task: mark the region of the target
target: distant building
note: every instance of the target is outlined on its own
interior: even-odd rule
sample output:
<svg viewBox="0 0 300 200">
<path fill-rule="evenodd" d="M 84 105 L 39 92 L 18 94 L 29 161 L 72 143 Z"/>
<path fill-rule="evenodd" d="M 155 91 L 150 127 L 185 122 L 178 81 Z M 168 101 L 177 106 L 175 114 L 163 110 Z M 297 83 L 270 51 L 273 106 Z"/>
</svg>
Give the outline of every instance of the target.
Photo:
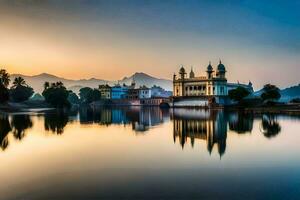
<svg viewBox="0 0 300 200">
<path fill-rule="evenodd" d="M 99 90 L 101 94 L 101 98 L 104 99 L 111 99 L 111 87 L 109 85 L 105 84 L 106 85 L 99 85 Z"/>
<path fill-rule="evenodd" d="M 124 99 L 126 96 L 128 91 L 128 87 L 126 85 L 120 86 L 122 85 L 118 84 L 112 87 L 111 88 L 111 99 Z"/>
<path fill-rule="evenodd" d="M 149 88 L 145 86 L 142 86 L 140 87 L 138 93 L 139 91 L 139 99 L 147 99 L 151 98 L 151 89 L 149 89 Z"/>
<path fill-rule="evenodd" d="M 151 87 L 151 97 L 154 98 L 160 97 L 161 98 L 167 98 L 171 96 L 172 96 L 172 92 L 171 91 L 167 91 L 159 86 L 154 85 L 154 86 Z"/>
</svg>

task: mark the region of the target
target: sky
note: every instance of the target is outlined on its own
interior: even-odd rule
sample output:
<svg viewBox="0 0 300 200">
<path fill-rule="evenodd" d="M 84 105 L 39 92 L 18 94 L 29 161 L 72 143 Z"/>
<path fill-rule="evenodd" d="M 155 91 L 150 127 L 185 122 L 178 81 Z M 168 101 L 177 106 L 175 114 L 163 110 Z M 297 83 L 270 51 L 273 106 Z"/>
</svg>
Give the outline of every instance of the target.
<svg viewBox="0 0 300 200">
<path fill-rule="evenodd" d="M 18 73 L 28 75 L 36 75 L 44 72 L 71 79 L 92 78 L 99 78 L 109 80 L 119 79 L 137 72 L 143 72 L 161 78 L 172 79 L 172 74 L 178 71 L 181 64 L 189 71 L 192 65 L 196 75 L 205 75 L 205 70 L 210 60 L 215 68 L 221 59 L 227 70 L 227 77 L 230 82 L 247 82 L 251 80 L 257 89 L 268 83 L 277 84 L 280 88 L 300 83 L 300 1 L 266 0 L 216 0 L 212 1 L 192 0 L 81 0 L 0 0 L 0 67 L 6 69 L 10 73 Z"/>
</svg>

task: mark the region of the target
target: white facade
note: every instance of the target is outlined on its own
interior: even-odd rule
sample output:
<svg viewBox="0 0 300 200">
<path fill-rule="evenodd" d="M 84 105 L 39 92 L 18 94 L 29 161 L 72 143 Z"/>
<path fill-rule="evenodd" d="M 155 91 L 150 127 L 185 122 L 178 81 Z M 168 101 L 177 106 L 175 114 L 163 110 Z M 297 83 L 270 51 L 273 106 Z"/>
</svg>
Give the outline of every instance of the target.
<svg viewBox="0 0 300 200">
<path fill-rule="evenodd" d="M 147 88 L 149 87 L 143 86 L 139 88 L 139 99 L 146 99 L 151 98 L 151 89 Z"/>
</svg>

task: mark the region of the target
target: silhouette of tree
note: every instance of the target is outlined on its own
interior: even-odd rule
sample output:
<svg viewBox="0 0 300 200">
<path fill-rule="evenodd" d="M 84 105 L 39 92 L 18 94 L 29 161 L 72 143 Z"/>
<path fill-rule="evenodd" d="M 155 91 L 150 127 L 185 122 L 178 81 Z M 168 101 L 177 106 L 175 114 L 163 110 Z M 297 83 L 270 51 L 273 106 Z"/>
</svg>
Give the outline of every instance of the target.
<svg viewBox="0 0 300 200">
<path fill-rule="evenodd" d="M 62 82 L 51 83 L 51 86 L 48 86 L 47 81 L 44 85 L 45 88 L 42 94 L 47 102 L 53 106 L 59 108 L 63 108 L 67 107 L 68 108 L 70 107 L 70 103 L 68 100 L 69 92 L 65 87 Z"/>
<path fill-rule="evenodd" d="M 8 135 L 8 134 L 11 130 L 11 128 L 8 117 L 7 115 L 1 115 L 0 118 L 0 146 L 2 150 L 5 150 L 7 147 L 9 143 L 7 135 Z"/>
<path fill-rule="evenodd" d="M 26 82 L 25 81 L 22 77 L 16 77 L 13 82 L 12 88 L 15 88 L 19 86 L 27 86 Z"/>
<path fill-rule="evenodd" d="M 228 92 L 229 98 L 240 103 L 243 99 L 249 95 L 251 93 L 248 90 L 243 87 L 239 87 L 241 86 L 237 87 L 236 89 L 231 90 Z"/>
<path fill-rule="evenodd" d="M 29 87 L 26 83 L 24 79 L 21 77 L 16 77 L 13 82 L 13 84 L 10 90 L 10 96 L 12 100 L 12 101 L 17 102 L 22 102 L 28 100 L 33 94 L 34 93 L 33 88 Z"/>
<path fill-rule="evenodd" d="M 0 72 L 0 84 L 1 84 L 6 88 L 8 87 L 10 80 L 10 76 L 6 71 L 5 69 L 1 69 Z"/>
<path fill-rule="evenodd" d="M 101 94 L 99 90 L 90 88 L 89 87 L 85 87 L 80 89 L 79 94 L 81 102 L 86 103 L 90 103 L 94 101 L 97 101 L 101 99 Z"/>
<path fill-rule="evenodd" d="M 12 118 L 11 125 L 13 129 L 13 134 L 15 138 L 21 140 L 25 135 L 25 130 L 32 127 L 33 125 L 32 120 L 31 120 L 29 115 L 13 115 Z"/>
<path fill-rule="evenodd" d="M 268 84 L 266 84 L 263 88 L 263 94 L 262 92 L 261 97 L 264 101 L 269 100 L 277 100 L 281 98 L 279 97 L 281 97 L 279 88 L 274 85 Z"/>
<path fill-rule="evenodd" d="M 4 103 L 8 101 L 9 99 L 9 90 L 7 88 L 9 84 L 10 80 L 9 75 L 6 71 L 5 69 L 1 69 L 0 72 L 0 103 Z"/>
<path fill-rule="evenodd" d="M 70 91 L 69 92 L 68 101 L 72 104 L 79 104 L 80 102 L 79 98 L 78 97 L 74 92 Z"/>
</svg>

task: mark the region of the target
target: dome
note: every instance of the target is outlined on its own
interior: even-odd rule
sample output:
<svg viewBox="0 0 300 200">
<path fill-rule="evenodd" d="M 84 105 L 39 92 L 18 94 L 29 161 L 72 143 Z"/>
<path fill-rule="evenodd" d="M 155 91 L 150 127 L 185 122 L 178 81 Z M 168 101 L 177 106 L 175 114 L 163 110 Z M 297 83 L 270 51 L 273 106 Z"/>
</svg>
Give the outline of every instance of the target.
<svg viewBox="0 0 300 200">
<path fill-rule="evenodd" d="M 226 72 L 225 66 L 221 63 L 221 60 L 218 66 L 217 65 L 217 70 L 220 72 Z"/>
<path fill-rule="evenodd" d="M 179 71 L 179 74 L 185 74 L 186 73 L 184 67 L 182 66 Z"/>
<path fill-rule="evenodd" d="M 213 68 L 210 61 L 209 64 L 207 67 L 207 72 L 212 72 L 213 70 Z"/>
</svg>

